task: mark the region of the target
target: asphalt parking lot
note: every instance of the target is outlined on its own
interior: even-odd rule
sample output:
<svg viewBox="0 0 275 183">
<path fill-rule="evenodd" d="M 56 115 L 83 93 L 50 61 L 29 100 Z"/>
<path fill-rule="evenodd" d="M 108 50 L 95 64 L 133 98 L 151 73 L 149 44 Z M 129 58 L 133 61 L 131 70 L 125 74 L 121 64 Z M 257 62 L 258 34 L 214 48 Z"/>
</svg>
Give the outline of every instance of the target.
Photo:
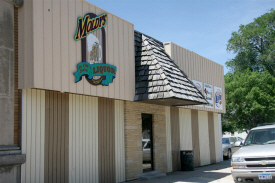
<svg viewBox="0 0 275 183">
<path fill-rule="evenodd" d="M 147 180 L 140 180 L 132 181 L 130 182 L 139 183 L 190 183 L 234 183 L 233 179 L 231 175 L 231 164 L 230 160 L 225 160 L 225 161 L 210 165 L 195 168 L 195 171 L 180 171 L 169 173 L 168 172 L 166 177 L 155 178 Z"/>
</svg>

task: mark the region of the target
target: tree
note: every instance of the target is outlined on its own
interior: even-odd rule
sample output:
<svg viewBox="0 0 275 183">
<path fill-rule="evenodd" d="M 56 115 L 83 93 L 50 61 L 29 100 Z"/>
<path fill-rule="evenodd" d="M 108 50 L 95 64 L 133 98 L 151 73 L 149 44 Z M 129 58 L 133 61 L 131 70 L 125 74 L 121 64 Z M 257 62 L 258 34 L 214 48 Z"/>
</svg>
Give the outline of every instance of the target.
<svg viewBox="0 0 275 183">
<path fill-rule="evenodd" d="M 243 72 L 227 73 L 225 76 L 225 91 L 226 107 L 227 113 L 222 116 L 223 125 L 226 129 L 222 130 L 227 131 L 241 131 L 245 130 L 246 132 L 260 123 L 269 122 L 275 122 L 275 79 L 270 73 L 266 71 L 262 72 L 253 72 L 248 69 Z"/>
<path fill-rule="evenodd" d="M 223 120 L 222 126 L 222 130 L 223 134 L 225 132 L 231 132 L 229 133 L 234 134 L 234 132 L 239 131 L 235 129 L 237 129 L 234 125 L 234 123 L 228 122 L 229 121 L 224 122 L 224 115 L 222 115 L 222 122 Z M 242 129 L 241 132 L 243 131 Z"/>
<path fill-rule="evenodd" d="M 232 59 L 225 63 L 229 69 L 230 68 L 233 73 L 238 71 L 242 72 L 248 68 L 252 71 L 262 72 L 266 70 L 273 76 L 275 77 L 275 10 L 271 9 L 270 12 L 263 15 L 253 20 L 253 22 L 246 25 L 240 25 L 239 30 L 232 33 L 232 36 L 229 40 L 227 46 L 227 50 L 232 52 L 236 54 L 235 58 Z"/>
</svg>

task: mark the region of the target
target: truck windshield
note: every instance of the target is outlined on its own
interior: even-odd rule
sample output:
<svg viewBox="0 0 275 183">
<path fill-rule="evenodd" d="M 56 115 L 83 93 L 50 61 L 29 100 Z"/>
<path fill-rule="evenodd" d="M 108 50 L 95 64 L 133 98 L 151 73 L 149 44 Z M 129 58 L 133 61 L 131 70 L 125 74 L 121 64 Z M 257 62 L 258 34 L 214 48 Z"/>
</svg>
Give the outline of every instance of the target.
<svg viewBox="0 0 275 183">
<path fill-rule="evenodd" d="M 248 135 L 244 144 L 244 146 L 251 145 L 257 145 L 274 144 L 275 142 L 275 128 L 265 128 L 267 129 L 262 129 L 254 130 L 250 131 Z"/>
</svg>

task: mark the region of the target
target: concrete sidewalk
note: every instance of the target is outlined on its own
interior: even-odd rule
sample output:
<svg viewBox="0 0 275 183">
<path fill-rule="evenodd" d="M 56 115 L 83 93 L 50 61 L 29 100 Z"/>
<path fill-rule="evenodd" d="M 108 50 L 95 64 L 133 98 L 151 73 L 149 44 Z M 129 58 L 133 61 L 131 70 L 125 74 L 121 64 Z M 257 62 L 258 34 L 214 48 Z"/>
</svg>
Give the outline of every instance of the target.
<svg viewBox="0 0 275 183">
<path fill-rule="evenodd" d="M 156 178 L 148 180 L 139 180 L 131 181 L 129 182 L 138 183 L 189 183 L 209 183 L 207 182 L 216 183 L 234 183 L 233 179 L 231 175 L 231 164 L 230 160 L 225 160 L 225 161 L 214 164 L 201 167 L 195 168 L 195 171 L 180 171 L 169 173 L 168 172 L 166 177 Z"/>
</svg>

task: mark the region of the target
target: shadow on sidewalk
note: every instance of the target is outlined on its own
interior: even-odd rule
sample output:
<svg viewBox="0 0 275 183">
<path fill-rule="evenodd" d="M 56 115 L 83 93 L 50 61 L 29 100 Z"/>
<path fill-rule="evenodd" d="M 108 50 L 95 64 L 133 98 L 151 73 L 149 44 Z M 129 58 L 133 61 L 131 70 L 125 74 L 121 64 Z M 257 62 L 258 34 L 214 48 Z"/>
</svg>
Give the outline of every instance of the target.
<svg viewBox="0 0 275 183">
<path fill-rule="evenodd" d="M 233 180 L 231 176 L 231 163 L 230 160 L 228 160 L 214 164 L 204 166 L 195 168 L 195 171 L 179 171 L 168 173 L 167 172 L 167 176 L 159 178 L 157 178 L 146 180 L 140 180 L 132 181 L 130 182 L 141 183 L 145 182 L 156 183 L 173 183 L 196 182 L 203 183 L 212 182 L 221 179 L 223 179 L 218 182 L 227 182 L 225 183 L 233 182 Z M 226 181 L 223 180 L 226 179 Z"/>
</svg>

